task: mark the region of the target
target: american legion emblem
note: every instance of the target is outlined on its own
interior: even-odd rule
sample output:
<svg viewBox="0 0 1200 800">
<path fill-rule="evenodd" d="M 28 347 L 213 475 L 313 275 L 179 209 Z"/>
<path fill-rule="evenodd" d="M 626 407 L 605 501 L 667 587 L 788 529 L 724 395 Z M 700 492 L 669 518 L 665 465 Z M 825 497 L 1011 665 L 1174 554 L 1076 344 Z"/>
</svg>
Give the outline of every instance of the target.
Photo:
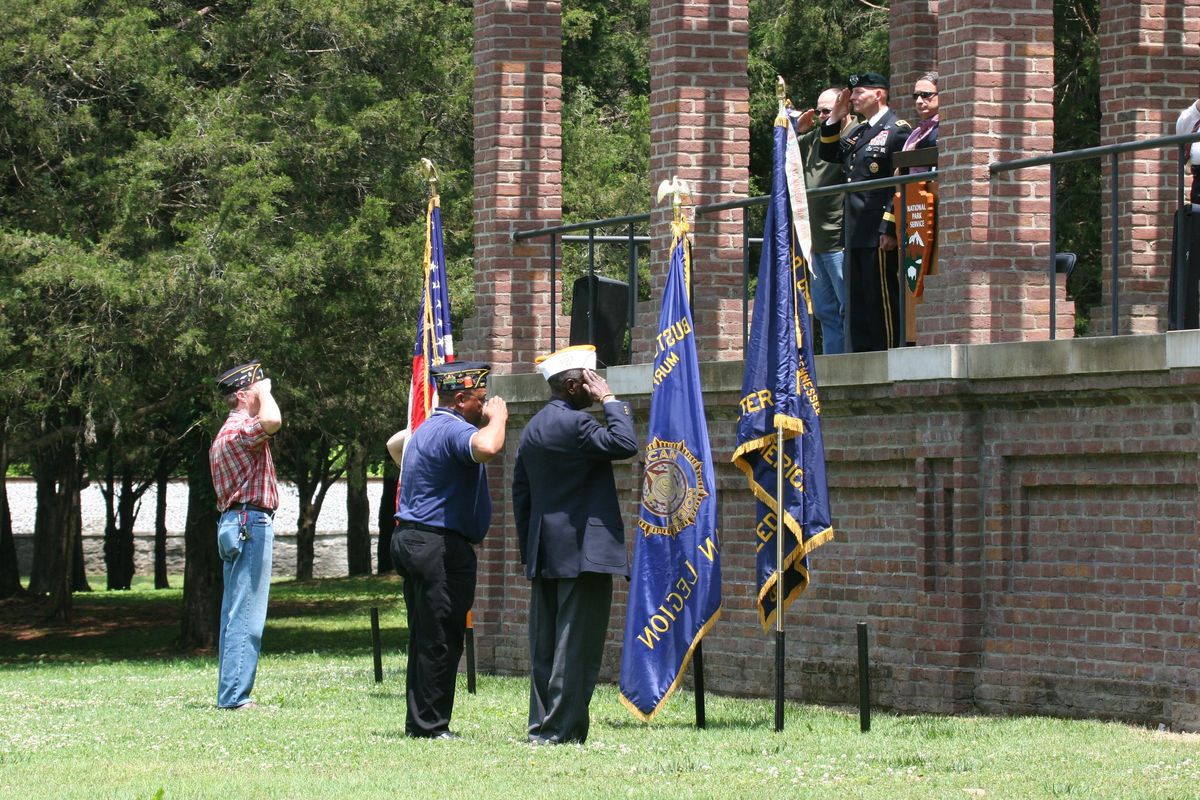
<svg viewBox="0 0 1200 800">
<path fill-rule="evenodd" d="M 687 447 L 683 441 L 665 441 L 655 437 L 646 447 L 646 462 L 642 484 L 642 507 L 661 523 L 656 525 L 646 520 L 643 514 L 637 522 L 645 535 L 661 535 L 674 536 L 694 523 L 702 500 L 710 494 L 704 485 L 702 463 Z"/>
</svg>

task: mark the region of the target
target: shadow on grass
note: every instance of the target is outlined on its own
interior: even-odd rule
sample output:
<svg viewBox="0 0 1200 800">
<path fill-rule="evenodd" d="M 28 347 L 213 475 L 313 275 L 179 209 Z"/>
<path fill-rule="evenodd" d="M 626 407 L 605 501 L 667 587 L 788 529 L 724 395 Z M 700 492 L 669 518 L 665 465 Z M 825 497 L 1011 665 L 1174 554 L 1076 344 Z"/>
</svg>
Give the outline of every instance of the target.
<svg viewBox="0 0 1200 800">
<path fill-rule="evenodd" d="M 71 623 L 48 622 L 48 602 L 37 598 L 0 601 L 0 668 L 40 661 L 160 661 L 213 653 L 185 651 L 178 647 L 182 613 L 181 589 L 78 593 L 74 598 L 75 615 Z M 385 661 L 394 660 L 408 642 L 398 579 L 375 576 L 354 578 L 280 582 L 272 586 L 263 651 L 272 654 L 303 653 L 362 654 L 370 660 L 372 650 L 370 609 L 377 606 L 381 613 L 381 644 Z"/>
<path fill-rule="evenodd" d="M 372 651 L 372 641 L 369 619 L 364 627 L 353 623 L 330 630 L 316 630 L 306 625 L 290 625 L 285 622 L 273 623 L 269 615 L 263 638 L 263 652 L 271 654 L 317 653 L 348 654 L 359 652 L 370 655 Z M 382 651 L 385 662 L 408 646 L 408 630 L 401 627 L 381 627 L 380 634 Z"/>
</svg>

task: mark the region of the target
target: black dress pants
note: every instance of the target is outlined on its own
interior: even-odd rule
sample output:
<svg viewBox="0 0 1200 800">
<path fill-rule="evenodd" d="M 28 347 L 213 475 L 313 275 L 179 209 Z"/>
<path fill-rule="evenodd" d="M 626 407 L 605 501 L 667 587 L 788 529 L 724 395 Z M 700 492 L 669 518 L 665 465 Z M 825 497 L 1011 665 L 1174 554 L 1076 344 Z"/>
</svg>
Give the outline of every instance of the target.
<svg viewBox="0 0 1200 800">
<path fill-rule="evenodd" d="M 441 533 L 407 527 L 402 522 L 392 536 L 390 549 L 394 565 L 403 579 L 403 593 L 407 611 L 409 634 L 406 682 L 406 735 L 417 737 L 433 737 L 448 730 L 453 707 L 458 665 L 463 651 L 466 616 L 473 603 L 476 582 L 477 560 L 473 548 L 464 538 L 451 532 Z"/>
<path fill-rule="evenodd" d="M 849 352 L 864 352 L 885 350 L 898 345 L 900 340 L 899 317 L 898 251 L 883 251 L 875 247 L 848 249 L 844 269 L 847 288 L 847 308 L 849 335 L 848 348 Z"/>
<path fill-rule="evenodd" d="M 577 578 L 565 579 L 535 578 L 532 583 L 530 615 L 531 686 L 528 737 L 531 742 L 546 743 L 585 742 L 590 728 L 589 706 L 599 673 L 608 626 L 612 594 L 612 574 L 582 573 Z"/>
</svg>

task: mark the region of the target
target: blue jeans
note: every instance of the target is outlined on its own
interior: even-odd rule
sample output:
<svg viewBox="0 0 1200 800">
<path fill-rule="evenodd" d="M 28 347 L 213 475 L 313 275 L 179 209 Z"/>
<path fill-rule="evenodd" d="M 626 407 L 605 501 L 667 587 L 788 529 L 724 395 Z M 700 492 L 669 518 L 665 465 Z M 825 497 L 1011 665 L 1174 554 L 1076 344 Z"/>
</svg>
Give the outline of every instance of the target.
<svg viewBox="0 0 1200 800">
<path fill-rule="evenodd" d="M 838 354 L 846 352 L 844 327 L 845 319 L 843 264 L 843 250 L 812 253 L 812 298 L 814 314 L 821 323 L 823 345 L 822 354 Z"/>
<path fill-rule="evenodd" d="M 218 552 L 224 563 L 224 586 L 219 624 L 219 668 L 217 706 L 224 708 L 235 708 L 250 702 L 250 694 L 254 684 L 261 647 L 261 638 L 265 625 L 272 564 L 273 520 L 271 516 L 259 511 L 230 510 L 221 514 L 218 526 Z M 243 515 L 246 523 L 245 533 L 240 532 Z"/>
</svg>

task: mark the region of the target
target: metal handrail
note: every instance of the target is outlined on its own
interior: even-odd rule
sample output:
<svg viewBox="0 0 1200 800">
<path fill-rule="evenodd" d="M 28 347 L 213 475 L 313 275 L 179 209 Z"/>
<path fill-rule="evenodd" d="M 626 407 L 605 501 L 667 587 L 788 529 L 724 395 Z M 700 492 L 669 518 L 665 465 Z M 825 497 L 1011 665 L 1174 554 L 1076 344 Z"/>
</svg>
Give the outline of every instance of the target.
<svg viewBox="0 0 1200 800">
<path fill-rule="evenodd" d="M 1180 150 L 1178 192 L 1179 206 L 1183 205 L 1184 168 L 1188 160 L 1186 145 L 1200 140 L 1200 132 L 1164 136 L 1130 142 L 1106 145 L 1004 162 L 989 163 L 989 172 L 994 176 L 1017 170 L 1041 166 L 1050 166 L 1050 259 L 1049 270 L 1050 300 L 1050 338 L 1055 340 L 1057 330 L 1056 309 L 1057 193 L 1057 165 L 1105 157 L 1110 157 L 1110 192 L 1111 335 L 1119 335 L 1119 227 L 1117 223 L 1119 208 L 1117 183 L 1119 172 L 1118 154 L 1153 149 L 1165 149 L 1178 144 Z"/>
<path fill-rule="evenodd" d="M 997 176 L 1017 170 L 1040 166 L 1050 166 L 1050 254 L 1049 258 L 1050 304 L 1050 339 L 1056 338 L 1056 244 L 1057 240 L 1056 169 L 1061 164 L 1109 156 L 1112 162 L 1111 176 L 1112 332 L 1118 334 L 1119 285 L 1118 254 L 1119 238 L 1117 193 L 1118 167 L 1117 156 L 1122 153 L 1179 146 L 1181 154 L 1179 165 L 1179 204 L 1183 205 L 1184 168 L 1187 162 L 1185 145 L 1200 141 L 1200 132 L 1101 146 L 989 164 L 990 175 Z M 629 326 L 632 331 L 636 322 L 637 248 L 652 243 L 652 236 L 634 233 L 634 225 L 650 222 L 652 214 L 648 212 L 513 232 L 512 237 L 516 242 L 549 235 L 551 251 L 551 307 L 556 308 L 557 241 L 588 243 L 588 276 L 594 277 L 595 243 L 626 243 L 629 255 Z M 743 350 L 748 336 L 749 307 L 750 245 L 762 242 L 761 238 L 750 237 L 748 209 L 768 203 L 769 196 L 762 195 L 697 206 L 694 210 L 696 217 L 728 210 L 742 209 L 743 238 Z M 811 198 L 888 188 L 898 189 L 907 184 L 936 179 L 936 172 L 921 172 L 816 188 L 806 191 Z M 596 229 L 627 224 L 628 230 L 625 235 L 596 235 Z M 591 292 L 589 307 L 589 338 L 594 338 L 595 292 Z M 551 325 L 551 348 L 556 349 L 556 326 Z M 903 334 L 905 309 L 901 304 L 899 320 Z M 588 235 L 567 235 L 584 230 Z M 902 248 L 904 237 L 898 235 Z M 899 259 L 903 264 L 903 250 Z"/>
<path fill-rule="evenodd" d="M 575 223 L 571 223 L 526 231 L 513 231 L 513 242 L 549 236 L 551 248 L 551 308 L 556 308 L 557 242 L 588 243 L 588 278 L 595 278 L 595 243 L 626 243 L 629 254 L 628 274 L 630 299 L 628 324 L 631 332 L 636 325 L 637 247 L 653 242 L 651 236 L 634 234 L 633 224 L 650 222 L 651 214 L 647 212 Z M 750 237 L 747 209 L 768 203 L 768 194 L 696 206 L 694 212 L 697 217 L 729 210 L 742 209 L 743 237 L 743 350 L 748 339 L 749 319 L 749 245 L 762 243 L 761 237 Z M 930 173 L 915 173 L 910 175 L 892 176 L 865 181 L 815 188 L 806 193 L 812 197 L 839 195 L 881 188 L 893 188 L 930 179 Z M 589 292 L 588 327 L 589 339 L 594 338 L 595 292 Z M 627 235 L 595 235 L 596 229 L 628 224 L 629 228 Z M 557 349 L 557 326 L 551 325 L 551 351 Z M 904 309 L 900 308 L 900 324 L 904 324 Z M 570 235 L 578 231 L 586 231 L 588 235 Z"/>
</svg>

